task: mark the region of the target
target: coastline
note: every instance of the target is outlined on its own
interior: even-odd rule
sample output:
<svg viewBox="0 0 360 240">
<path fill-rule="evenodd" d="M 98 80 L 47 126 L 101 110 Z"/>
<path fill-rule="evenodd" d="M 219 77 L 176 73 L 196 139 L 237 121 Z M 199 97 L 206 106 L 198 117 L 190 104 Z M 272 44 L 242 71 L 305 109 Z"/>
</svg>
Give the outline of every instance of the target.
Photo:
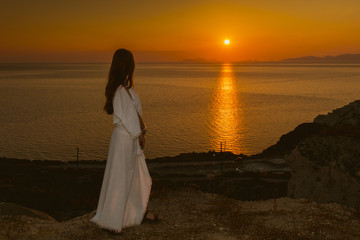
<svg viewBox="0 0 360 240">
<path fill-rule="evenodd" d="M 276 144 L 266 149 L 262 153 L 250 156 L 233 154 L 229 152 L 184 153 L 174 157 L 164 157 L 146 160 L 153 182 L 148 210 L 165 218 L 156 226 L 145 224 L 125 229 L 121 239 L 149 239 L 149 234 L 156 239 L 233 239 L 360 239 L 360 209 L 357 204 L 360 197 L 360 166 L 358 157 L 360 153 L 360 99 L 325 115 L 320 115 L 311 123 L 303 123 L 288 133 L 283 135 Z M 116 239 L 106 232 L 90 223 L 89 219 L 94 215 L 104 171 L 105 161 L 64 162 L 58 161 L 36 161 L 0 158 L 0 211 L 0 237 L 21 239 L 38 238 L 59 240 L 84 238 L 91 239 Z"/>
</svg>

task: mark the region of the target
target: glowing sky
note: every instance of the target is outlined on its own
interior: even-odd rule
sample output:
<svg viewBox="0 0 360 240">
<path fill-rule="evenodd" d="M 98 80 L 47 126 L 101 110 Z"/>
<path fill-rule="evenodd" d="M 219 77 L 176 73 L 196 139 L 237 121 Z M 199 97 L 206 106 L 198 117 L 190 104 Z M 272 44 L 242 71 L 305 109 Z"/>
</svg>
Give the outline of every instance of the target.
<svg viewBox="0 0 360 240">
<path fill-rule="evenodd" d="M 137 61 L 181 61 L 185 59 L 202 59 L 222 61 L 237 61 L 252 60 L 263 61 L 310 55 L 321 56 L 348 53 L 360 53 L 360 0 L 238 0 L 184 0 L 180 1 L 158 0 L 108 0 L 104 1 L 94 0 L 10 0 L 1 2 L 0 14 L 1 18 L 0 62 L 99 62 L 110 61 L 112 53 L 115 49 L 123 47 L 133 51 Z M 226 38 L 232 43 L 227 46 L 223 43 Z"/>
</svg>

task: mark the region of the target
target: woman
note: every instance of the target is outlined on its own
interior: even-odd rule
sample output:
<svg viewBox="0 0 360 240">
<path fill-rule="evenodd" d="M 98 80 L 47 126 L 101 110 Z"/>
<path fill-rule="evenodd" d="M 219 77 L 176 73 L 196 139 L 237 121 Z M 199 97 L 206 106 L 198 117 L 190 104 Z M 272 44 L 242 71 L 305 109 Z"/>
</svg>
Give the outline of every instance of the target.
<svg viewBox="0 0 360 240">
<path fill-rule="evenodd" d="M 97 209 L 96 215 L 90 220 L 103 228 L 117 232 L 121 232 L 124 227 L 140 224 L 144 218 L 152 184 L 142 149 L 145 143 L 145 137 L 146 129 L 142 117 L 142 110 L 140 101 L 133 89 L 133 75 L 135 64 L 133 56 L 131 52 L 125 49 L 119 49 L 114 53 L 105 93 L 106 99 L 104 110 L 109 114 L 113 114 L 113 122 L 115 125 L 111 138 L 108 156 Z"/>
</svg>

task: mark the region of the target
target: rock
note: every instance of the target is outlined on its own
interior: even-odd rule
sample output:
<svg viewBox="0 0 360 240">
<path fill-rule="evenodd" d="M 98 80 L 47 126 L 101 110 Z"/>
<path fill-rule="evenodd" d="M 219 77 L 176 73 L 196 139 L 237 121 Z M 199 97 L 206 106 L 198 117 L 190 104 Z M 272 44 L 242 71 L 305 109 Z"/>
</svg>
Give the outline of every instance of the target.
<svg viewBox="0 0 360 240">
<path fill-rule="evenodd" d="M 288 196 L 296 198 L 309 198 L 319 202 L 334 202 L 353 207 L 360 207 L 360 103 L 360 99 L 340 108 L 336 109 L 327 115 L 320 115 L 315 118 L 313 124 L 317 124 L 321 130 L 312 136 L 304 137 L 294 150 L 288 155 L 285 158 L 292 171 L 292 176 L 288 185 Z"/>
<path fill-rule="evenodd" d="M 341 108 L 336 109 L 326 115 L 321 115 L 317 116 L 314 120 L 314 123 L 316 123 L 328 126 L 343 125 L 359 125 L 360 123 L 360 100 L 357 100 Z"/>
<path fill-rule="evenodd" d="M 308 198 L 318 202 L 334 202 L 353 207 L 359 207 L 360 203 L 360 179 L 358 174 L 360 170 L 360 139 L 356 137 L 342 136 L 320 136 L 308 138 L 304 140 L 285 158 L 292 171 L 292 176 L 288 184 L 288 196 L 295 198 Z"/>
<path fill-rule="evenodd" d="M 15 216 L 26 216 L 47 220 L 54 221 L 56 220 L 46 213 L 32 209 L 28 208 L 12 203 L 0 202 L 0 216 L 4 216 L 8 215 Z"/>
<path fill-rule="evenodd" d="M 318 115 L 312 123 L 303 123 L 298 126 L 292 131 L 286 134 L 282 135 L 277 143 L 264 150 L 261 154 L 255 156 L 261 157 L 282 156 L 289 153 L 303 140 L 310 137 L 317 136 L 341 136 L 345 135 L 350 136 L 360 136 L 360 100 L 357 100 L 341 108 L 336 109 L 326 115 Z"/>
<path fill-rule="evenodd" d="M 265 149 L 261 155 L 268 156 L 281 156 L 285 154 L 286 153 L 290 153 L 300 142 L 302 140 L 306 138 L 320 133 L 324 128 L 321 124 L 315 123 L 303 123 L 298 126 L 292 131 L 288 133 L 283 135 L 278 142 L 274 145 L 269 147 L 270 148 Z"/>
</svg>

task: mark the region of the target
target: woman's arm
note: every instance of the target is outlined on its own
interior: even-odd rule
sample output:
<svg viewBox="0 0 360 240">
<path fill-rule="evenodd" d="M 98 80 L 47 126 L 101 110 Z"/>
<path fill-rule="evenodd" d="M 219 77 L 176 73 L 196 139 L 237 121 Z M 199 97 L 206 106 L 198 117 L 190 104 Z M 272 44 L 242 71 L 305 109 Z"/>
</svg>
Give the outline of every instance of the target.
<svg viewBox="0 0 360 240">
<path fill-rule="evenodd" d="M 138 114 L 139 122 L 140 122 L 141 134 L 139 137 L 139 144 L 142 150 L 144 148 L 145 144 L 145 140 L 146 128 L 142 118 L 140 115 L 141 114 Z"/>
<path fill-rule="evenodd" d="M 140 128 L 143 135 L 145 135 L 146 131 L 146 128 L 142 118 L 138 112 L 138 116 L 140 124 Z"/>
</svg>

